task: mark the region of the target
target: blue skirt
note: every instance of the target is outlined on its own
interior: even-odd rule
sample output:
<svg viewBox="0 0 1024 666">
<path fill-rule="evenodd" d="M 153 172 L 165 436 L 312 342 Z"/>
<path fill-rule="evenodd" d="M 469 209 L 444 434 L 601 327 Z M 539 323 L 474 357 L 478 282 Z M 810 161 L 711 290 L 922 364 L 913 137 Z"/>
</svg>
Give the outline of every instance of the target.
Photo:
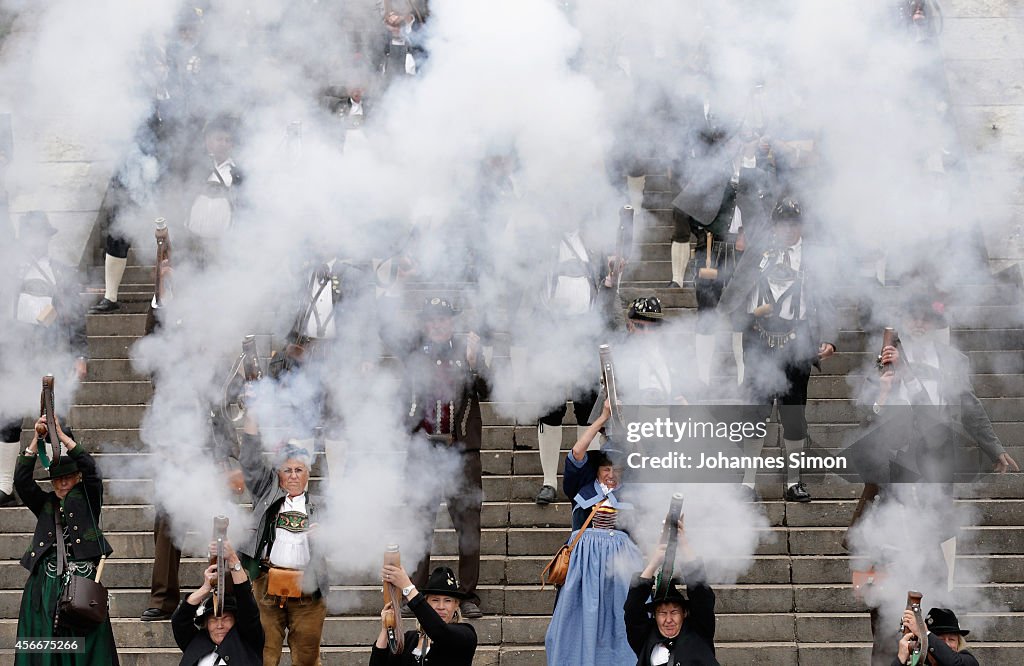
<svg viewBox="0 0 1024 666">
<path fill-rule="evenodd" d="M 628 535 L 618 530 L 597 530 L 590 527 L 581 538 L 572 554 L 565 584 L 560 590 L 554 612 L 545 637 L 548 666 L 619 666 L 636 663 L 637 659 L 627 641 L 623 610 L 632 575 L 643 569 L 643 556 Z"/>
</svg>

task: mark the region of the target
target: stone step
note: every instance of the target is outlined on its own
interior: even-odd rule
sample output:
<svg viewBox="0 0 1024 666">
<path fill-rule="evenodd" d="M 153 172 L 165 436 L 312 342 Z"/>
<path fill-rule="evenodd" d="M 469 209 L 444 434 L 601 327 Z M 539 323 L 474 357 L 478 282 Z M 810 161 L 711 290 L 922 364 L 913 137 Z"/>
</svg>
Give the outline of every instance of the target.
<svg viewBox="0 0 1024 666">
<path fill-rule="evenodd" d="M 1019 328 L 997 329 L 974 329 L 954 328 L 951 332 L 951 344 L 962 352 L 979 351 L 1016 350 L 1024 349 L 1024 329 Z M 863 331 L 843 330 L 840 334 L 837 346 L 841 350 L 864 349 L 867 344 L 874 347 L 880 343 L 880 335 Z"/>
<path fill-rule="evenodd" d="M 87 381 L 139 381 L 148 380 L 148 377 L 135 371 L 130 360 L 126 358 L 107 359 L 101 358 L 91 358 L 88 363 Z"/>
<path fill-rule="evenodd" d="M 627 268 L 623 279 L 631 282 L 648 281 L 660 281 L 667 284 L 671 279 L 671 265 L 670 261 L 663 260 L 659 261 L 645 261 L 641 263 L 633 264 Z"/>
<path fill-rule="evenodd" d="M 809 422 L 820 423 L 860 422 L 856 416 L 857 406 L 846 399 L 817 399 L 812 397 L 808 400 L 807 417 Z M 1020 421 L 1024 416 L 1024 402 L 1019 398 L 986 398 L 981 400 L 992 421 Z M 502 403 L 486 402 L 481 404 L 481 411 L 484 422 L 495 425 L 511 425 L 513 421 L 504 414 L 512 414 L 523 411 L 512 403 Z M 853 357 L 867 358 L 867 354 L 839 353 L 822 365 L 837 359 L 841 362 L 851 363 Z M 984 357 L 986 362 L 994 360 L 990 355 L 1004 354 L 1004 352 L 973 352 L 972 354 Z M 1001 359 L 1013 358 L 1011 354 L 1006 353 Z"/>
<path fill-rule="evenodd" d="M 81 384 L 75 396 L 76 405 L 144 405 L 151 402 L 154 391 L 154 387 L 151 381 L 116 381 L 98 382 L 86 381 Z"/>
<path fill-rule="evenodd" d="M 657 296 L 665 308 L 696 308 L 696 297 L 693 288 L 679 289 L 675 288 L 669 289 L 665 288 L 670 276 L 663 282 L 658 284 L 656 288 L 648 288 L 631 286 L 629 282 L 624 282 L 620 292 L 620 296 L 624 302 L 632 302 L 635 298 Z"/>
<path fill-rule="evenodd" d="M 151 254 L 140 262 L 138 258 L 134 256 L 129 257 L 129 263 L 124 272 L 122 279 L 122 284 L 152 284 L 154 280 L 154 268 L 155 254 Z M 90 284 L 103 284 L 104 278 L 104 266 L 95 266 L 89 268 L 87 275 Z"/>
<path fill-rule="evenodd" d="M 808 388 L 808 395 L 818 399 L 852 399 L 859 391 L 864 379 L 864 375 L 851 375 L 845 376 L 815 374 L 811 376 Z M 1024 397 L 1024 375 L 1016 374 L 971 374 L 971 381 L 976 394 L 980 398 L 997 398 Z"/>
<path fill-rule="evenodd" d="M 145 312 L 132 313 L 123 311 L 128 308 L 123 308 L 117 312 L 109 314 L 90 314 L 86 316 L 87 335 L 92 336 L 112 336 L 121 335 L 140 336 L 144 335 L 147 316 Z"/>
<path fill-rule="evenodd" d="M 149 294 L 139 293 L 128 294 L 119 293 L 119 310 L 113 313 L 103 314 L 87 315 L 87 319 L 95 317 L 100 318 L 114 317 L 127 314 L 145 314 L 149 312 L 152 295 L 151 288 Z M 87 308 L 97 303 L 105 295 L 102 286 L 95 286 L 80 295 L 80 303 Z"/>
<path fill-rule="evenodd" d="M 675 188 L 672 178 L 665 174 L 649 174 L 644 179 L 644 193 L 653 192 L 670 191 Z"/>
<path fill-rule="evenodd" d="M 674 233 L 674 228 L 669 220 L 668 224 L 644 225 L 634 229 L 634 242 L 646 244 L 667 244 L 672 241 Z M 658 222 L 663 222 L 663 220 L 658 220 Z M 653 211 L 646 211 L 650 213 Z"/>
<path fill-rule="evenodd" d="M 977 571 L 987 571 L 986 583 L 1017 584 L 1024 583 L 1024 572 L 1021 568 L 1024 563 L 1024 556 L 1017 554 L 958 554 L 957 582 L 973 583 L 963 579 Z M 850 580 L 850 558 L 844 555 L 822 554 L 812 554 L 800 556 L 794 555 L 791 560 L 792 574 L 792 582 L 796 585 L 830 585 Z"/>
</svg>

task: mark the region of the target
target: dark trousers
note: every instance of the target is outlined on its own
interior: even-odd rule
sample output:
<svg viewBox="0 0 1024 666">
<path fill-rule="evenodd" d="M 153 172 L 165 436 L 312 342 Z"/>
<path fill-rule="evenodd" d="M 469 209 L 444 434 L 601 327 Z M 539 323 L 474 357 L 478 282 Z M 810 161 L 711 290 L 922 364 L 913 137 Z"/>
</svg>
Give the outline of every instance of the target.
<svg viewBox="0 0 1024 666">
<path fill-rule="evenodd" d="M 480 600 L 476 590 L 479 581 L 482 493 L 482 471 L 480 451 L 475 450 L 462 451 L 461 477 L 453 480 L 452 487 L 444 490 L 442 496 L 430 501 L 423 507 L 421 515 L 422 524 L 433 527 L 440 501 L 446 501 L 448 510 L 457 535 L 459 556 L 458 573 L 460 591 L 466 593 L 470 601 L 479 604 Z M 411 579 L 418 589 L 425 587 L 430 571 L 430 535 L 428 535 L 426 552 L 417 565 Z"/>
<path fill-rule="evenodd" d="M 105 243 L 105 252 L 111 256 L 123 259 L 127 257 L 131 246 L 129 241 L 125 238 L 116 235 L 108 234 Z"/>
<path fill-rule="evenodd" d="M 594 409 L 598 396 L 597 391 L 576 389 L 571 397 L 573 405 L 573 410 L 577 425 L 584 426 L 591 424 L 590 417 Z M 567 412 L 567 403 L 563 400 L 555 409 L 538 419 L 542 425 L 556 426 L 561 425 Z"/>
<path fill-rule="evenodd" d="M 157 608 L 165 612 L 171 613 L 177 608 L 180 598 L 179 578 L 178 574 L 181 552 L 174 543 L 169 519 L 166 514 L 158 511 L 155 519 L 154 532 L 155 555 L 151 583 L 151 594 L 148 608 Z"/>
<path fill-rule="evenodd" d="M 796 330 L 797 338 L 782 347 L 771 348 L 767 340 L 752 326 L 745 331 L 743 338 L 743 355 L 745 367 L 745 384 L 752 403 L 763 406 L 763 418 L 768 418 L 773 404 L 777 399 L 784 438 L 788 440 L 800 440 L 807 436 L 806 408 L 808 383 L 815 356 L 813 344 L 809 341 L 810 331 L 806 325 L 800 324 Z"/>
</svg>

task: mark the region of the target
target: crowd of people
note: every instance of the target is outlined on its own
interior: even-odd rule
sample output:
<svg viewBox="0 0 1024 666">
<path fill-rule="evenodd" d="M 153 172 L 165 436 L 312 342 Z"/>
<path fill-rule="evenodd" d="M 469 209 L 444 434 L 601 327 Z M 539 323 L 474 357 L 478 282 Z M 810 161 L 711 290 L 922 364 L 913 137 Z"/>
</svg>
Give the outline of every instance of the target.
<svg viewBox="0 0 1024 666">
<path fill-rule="evenodd" d="M 525 296 L 541 329 L 531 342 L 581 321 L 599 321 L 604 335 L 641 351 L 620 366 L 614 395 L 598 373 L 557 387 L 562 399 L 535 420 L 542 480 L 534 501 L 544 507 L 564 497 L 571 505 L 569 556 L 544 641 L 552 666 L 715 664 L 716 597 L 702 559 L 689 541 L 684 519 L 665 528 L 679 548 L 638 542 L 639 509 L 624 461 L 629 446 L 607 427 L 620 403 L 663 406 L 732 401 L 757 407 L 761 422 L 777 407 L 786 457 L 807 450 L 809 377 L 839 350 L 839 320 L 833 301 L 836 278 L 817 226 L 821 217 L 802 203 L 815 184 L 815 132 L 803 127 L 767 127 L 763 116 L 735 118 L 704 94 L 677 108 L 678 128 L 665 170 L 673 191 L 670 293 L 692 285 L 697 296 L 693 353 L 681 366 L 673 356 L 684 343 L 655 292 L 622 303 L 618 286 L 628 264 L 622 247 L 611 253 L 582 222 L 551 239 L 539 293 Z M 344 469 L 343 419 L 331 398 L 340 329 L 345 321 L 359 316 L 375 341 L 353 353 L 362 369 L 373 367 L 382 349 L 402 360 L 399 414 L 410 441 L 406 473 L 411 477 L 441 454 L 454 461 L 452 476 L 410 510 L 428 546 L 411 568 L 385 563 L 379 581 L 400 590 L 402 604 L 385 603 L 369 664 L 472 664 L 479 639 L 472 621 L 485 613 L 480 594 L 483 421 L 481 407 L 493 388 L 493 342 L 483 333 L 459 330 L 460 304 L 450 294 L 421 300 L 411 335 L 397 335 L 368 320 L 390 306 L 362 306 L 380 294 L 393 295 L 416 270 L 414 237 L 393 255 L 360 267 L 333 249 L 321 250 L 306 264 L 290 327 L 265 368 L 243 352 L 234 403 L 251 403 L 257 381 L 274 381 L 287 394 L 294 385 L 314 386 L 315 421 L 266 450 L 256 412 L 242 409 L 240 433 L 210 404 L 211 455 L 227 470 L 233 492 L 251 498 L 251 520 L 241 538 L 215 545 L 218 563 L 206 568 L 201 586 L 181 600 L 173 516 L 157 502 L 151 594 L 141 622 L 170 620 L 183 665 L 279 664 L 286 645 L 295 666 L 319 666 L 332 577 L 319 533 L 333 507 L 309 486 L 317 463 L 325 480 Z M 199 272 L 216 263 L 218 246 L 247 211 L 246 177 L 233 158 L 244 133 L 240 118 L 214 103 L 224 64 L 204 52 L 204 8 L 189 6 L 179 17 L 171 37 L 154 52 L 154 108 L 107 194 L 103 297 L 88 310 L 95 315 L 117 313 L 131 243 L 127 223 L 159 199 L 181 240 L 175 260 Z M 36 420 L 30 445 L 22 451 L 22 419 L 6 415 L 0 445 L 0 506 L 21 501 L 38 519 L 21 564 L 29 571 L 19 614 L 18 639 L 83 637 L 86 650 L 59 658 L 19 651 L 17 666 L 117 664 L 117 649 L 109 616 L 87 626 L 69 624 L 66 599 L 76 577 L 97 580 L 112 549 L 99 526 L 104 486 L 95 461 L 56 418 Z M 868 427 L 907 406 L 936 407 L 966 431 L 1000 472 L 1018 471 L 971 386 L 969 360 L 950 344 L 940 294 L 919 283 L 905 290 L 899 338 L 884 344 L 858 400 Z M 19 236 L 22 260 L 10 329 L 25 355 L 61 350 L 79 381 L 87 377 L 88 351 L 76 272 L 51 259 L 47 244 L 56 231 L 43 212 L 22 215 Z M 431 17 L 425 0 L 382 3 L 378 39 L 359 40 L 358 75 L 345 86 L 327 84 L 315 91 L 324 126 L 335 128 L 340 149 L 364 142 L 365 116 L 398 78 L 417 76 L 430 61 L 421 34 Z M 908 609 L 901 638 L 889 635 L 873 609 L 873 664 L 911 664 L 922 644 L 935 664 L 975 664 L 953 610 L 933 607 L 925 617 Z M 860 448 L 864 485 L 844 546 L 852 549 L 871 509 L 897 499 L 890 470 L 893 450 Z M 948 442 L 923 441 L 908 448 L 916 478 L 939 485 L 952 502 L 953 469 L 938 464 Z M 445 503 L 457 536 L 458 569 L 431 566 L 430 542 L 440 502 Z M 485 200 L 515 197 L 514 158 L 499 154 L 488 167 Z M 153 298 L 151 334 L 174 330 L 177 322 L 163 321 L 172 271 L 157 266 L 165 281 Z M 789 503 L 813 501 L 798 468 L 788 468 L 783 494 Z M 715 353 L 720 332 L 728 331 L 735 375 L 722 382 Z M 614 171 L 623 184 L 638 177 L 640 155 L 618 155 Z M 931 5 L 914 2 L 901 10 L 914 30 L 925 30 Z M 744 470 L 740 491 L 746 501 L 759 501 L 755 466 Z M 577 440 L 563 457 L 562 430 L 571 401 Z M 764 437 L 742 442 L 743 456 L 760 458 Z M 416 618 L 416 627 L 395 640 L 398 617 Z M 512 344 L 512 365 L 540 352 Z M 38 459 L 53 490 L 46 491 L 33 477 Z M 140 188 L 140 163 L 158 163 Z M 933 558 L 943 535 L 936 535 L 925 556 Z"/>
</svg>

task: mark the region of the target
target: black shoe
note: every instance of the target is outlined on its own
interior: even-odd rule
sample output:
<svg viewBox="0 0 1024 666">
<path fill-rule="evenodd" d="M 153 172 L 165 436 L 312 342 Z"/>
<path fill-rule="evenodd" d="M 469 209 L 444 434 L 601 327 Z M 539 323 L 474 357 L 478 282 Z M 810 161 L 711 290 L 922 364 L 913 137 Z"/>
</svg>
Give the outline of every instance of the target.
<svg viewBox="0 0 1024 666">
<path fill-rule="evenodd" d="M 407 601 L 401 605 L 401 616 L 404 618 L 414 618 L 415 614 L 408 605 Z"/>
<path fill-rule="evenodd" d="M 111 301 L 104 297 L 104 298 L 90 308 L 89 312 L 93 314 L 109 313 L 117 311 L 121 308 L 116 301 Z"/>
<path fill-rule="evenodd" d="M 785 498 L 787 501 L 804 503 L 812 500 L 811 496 L 802 483 L 799 483 L 786 489 Z"/>
<path fill-rule="evenodd" d="M 469 600 L 461 601 L 460 607 L 463 618 L 474 619 L 483 617 L 483 613 L 477 604 Z"/>
<path fill-rule="evenodd" d="M 167 620 L 171 618 L 171 613 L 169 613 L 157 608 L 148 608 L 140 615 L 140 620 L 146 622 Z"/>
<path fill-rule="evenodd" d="M 6 506 L 13 505 L 17 503 L 17 497 L 13 493 L 9 494 L 0 490 L 0 507 Z"/>
<path fill-rule="evenodd" d="M 683 287 L 682 286 L 673 280 L 668 283 L 665 288 L 672 289 L 680 289 Z"/>
<path fill-rule="evenodd" d="M 535 503 L 539 505 L 548 505 L 556 500 L 556 491 L 554 487 L 547 485 L 543 485 L 541 489 L 535 498 Z"/>
</svg>

